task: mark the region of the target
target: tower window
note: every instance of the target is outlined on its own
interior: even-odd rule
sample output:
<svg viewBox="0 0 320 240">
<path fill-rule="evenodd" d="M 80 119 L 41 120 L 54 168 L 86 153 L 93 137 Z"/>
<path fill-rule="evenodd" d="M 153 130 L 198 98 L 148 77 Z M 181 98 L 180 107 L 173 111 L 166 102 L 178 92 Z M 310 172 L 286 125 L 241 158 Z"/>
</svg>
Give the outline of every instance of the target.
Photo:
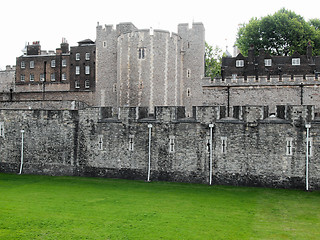
<svg viewBox="0 0 320 240">
<path fill-rule="evenodd" d="M 4 137 L 4 123 L 2 122 L 0 122 L 0 137 Z"/>
<path fill-rule="evenodd" d="M 104 136 L 100 135 L 98 137 L 98 146 L 99 150 L 103 150 L 103 137 Z"/>
<path fill-rule="evenodd" d="M 191 74 L 191 70 L 189 69 L 187 69 L 187 78 L 190 78 Z"/>
<path fill-rule="evenodd" d="M 106 48 L 107 46 L 107 42 L 105 41 L 103 41 L 103 47 Z"/>
<path fill-rule="evenodd" d="M 134 151 L 134 137 L 135 136 L 131 135 L 129 137 L 129 149 L 128 147 L 129 151 Z"/>
<path fill-rule="evenodd" d="M 187 88 L 187 97 L 190 97 L 191 93 L 191 92 L 190 88 Z"/>
<path fill-rule="evenodd" d="M 221 153 L 224 154 L 227 152 L 227 137 L 221 137 Z"/>
<path fill-rule="evenodd" d="M 138 48 L 138 58 L 141 59 L 145 59 L 145 47 L 142 47 Z"/>
<path fill-rule="evenodd" d="M 169 139 L 169 153 L 174 153 L 175 151 L 175 137 L 174 136 L 170 136 Z"/>
<path fill-rule="evenodd" d="M 293 155 L 293 142 L 292 138 L 287 138 L 286 141 L 286 155 Z"/>
</svg>

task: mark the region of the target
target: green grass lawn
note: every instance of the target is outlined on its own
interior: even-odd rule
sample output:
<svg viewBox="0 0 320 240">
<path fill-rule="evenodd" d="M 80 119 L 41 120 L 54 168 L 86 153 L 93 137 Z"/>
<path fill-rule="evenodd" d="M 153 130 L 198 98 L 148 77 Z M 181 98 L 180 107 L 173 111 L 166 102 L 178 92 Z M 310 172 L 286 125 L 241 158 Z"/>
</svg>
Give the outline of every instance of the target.
<svg viewBox="0 0 320 240">
<path fill-rule="evenodd" d="M 96 178 L 61 177 L 0 174 L 0 239 L 151 239 L 296 239 L 320 239 L 320 191 L 308 192 L 293 190 L 203 185 L 178 183 L 133 181 Z"/>
</svg>

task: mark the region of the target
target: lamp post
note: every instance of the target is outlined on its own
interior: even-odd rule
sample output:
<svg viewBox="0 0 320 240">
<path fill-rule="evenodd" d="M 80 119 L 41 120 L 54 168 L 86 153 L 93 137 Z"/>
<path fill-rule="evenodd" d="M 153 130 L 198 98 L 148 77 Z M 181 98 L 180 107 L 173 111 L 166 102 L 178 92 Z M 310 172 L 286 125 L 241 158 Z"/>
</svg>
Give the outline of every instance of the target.
<svg viewBox="0 0 320 240">
<path fill-rule="evenodd" d="M 309 176 L 307 175 L 309 175 L 308 171 L 309 155 L 309 131 L 311 127 L 311 124 L 310 123 L 306 123 L 305 128 L 306 126 L 307 131 L 306 142 L 306 171 L 305 169 L 306 173 L 306 191 L 310 190 L 309 189 L 309 184 L 308 180 Z"/>
<path fill-rule="evenodd" d="M 212 183 L 212 164 L 213 166 L 212 161 L 212 146 L 213 130 L 214 124 L 210 123 L 212 124 L 209 124 L 210 132 L 210 141 L 209 139 L 210 147 L 210 166 L 209 175 L 210 173 L 209 180 L 209 185 L 213 184 Z"/>
<path fill-rule="evenodd" d="M 21 161 L 19 174 L 23 173 L 22 172 L 23 162 L 23 155 L 24 141 L 24 130 L 19 131 L 21 132 Z"/>
<path fill-rule="evenodd" d="M 152 124 L 148 124 L 149 136 L 148 152 L 148 172 L 147 181 L 150 182 L 150 177 L 151 161 L 151 136 Z"/>
</svg>

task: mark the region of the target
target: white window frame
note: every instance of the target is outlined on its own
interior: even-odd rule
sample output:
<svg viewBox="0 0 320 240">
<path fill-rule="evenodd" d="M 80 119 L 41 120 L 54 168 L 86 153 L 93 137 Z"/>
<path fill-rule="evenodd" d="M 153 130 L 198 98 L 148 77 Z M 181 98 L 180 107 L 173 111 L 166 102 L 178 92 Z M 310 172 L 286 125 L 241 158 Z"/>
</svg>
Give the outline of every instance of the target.
<svg viewBox="0 0 320 240">
<path fill-rule="evenodd" d="M 66 59 L 62 59 L 62 67 L 66 67 L 67 65 L 67 60 Z"/>
<path fill-rule="evenodd" d="M 227 137 L 221 137 L 221 152 L 222 154 L 226 154 L 227 152 Z"/>
<path fill-rule="evenodd" d="M 85 80 L 85 87 L 86 89 L 90 88 L 90 80 Z"/>
<path fill-rule="evenodd" d="M 90 53 L 86 53 L 85 56 L 85 60 L 90 60 Z"/>
<path fill-rule="evenodd" d="M 52 68 L 56 67 L 56 61 L 55 60 L 51 60 L 51 66 Z"/>
<path fill-rule="evenodd" d="M 45 78 L 43 73 L 41 73 L 40 76 L 40 81 L 43 82 L 44 82 Z"/>
<path fill-rule="evenodd" d="M 21 69 L 25 69 L 25 62 L 23 61 L 21 61 L 21 65 L 20 63 Z"/>
<path fill-rule="evenodd" d="M 295 66 L 299 66 L 300 64 L 300 58 L 292 58 L 292 65 Z"/>
<path fill-rule="evenodd" d="M 67 74 L 66 73 L 62 73 L 61 77 L 62 79 L 60 80 L 65 81 L 67 80 Z"/>
<path fill-rule="evenodd" d="M 293 154 L 293 138 L 286 138 L 286 155 L 288 156 L 292 156 Z"/>
<path fill-rule="evenodd" d="M 134 151 L 134 135 L 130 135 L 129 137 L 128 146 L 128 150 L 132 152 Z"/>
<path fill-rule="evenodd" d="M 56 80 L 55 75 L 55 73 L 51 73 L 50 78 L 51 81 L 55 81 Z"/>
<path fill-rule="evenodd" d="M 88 75 L 90 74 L 90 66 L 85 66 L 85 74 Z"/>
<path fill-rule="evenodd" d="M 75 57 L 76 61 L 79 61 L 80 59 L 80 53 L 76 53 Z"/>
<path fill-rule="evenodd" d="M 4 129 L 5 131 L 4 126 L 4 122 L 0 122 L 0 137 L 4 137 L 5 136 L 5 132 Z"/>
<path fill-rule="evenodd" d="M 80 88 L 80 82 L 81 81 L 77 80 L 75 82 L 75 88 L 78 89 Z"/>
<path fill-rule="evenodd" d="M 80 66 L 76 66 L 75 69 L 75 73 L 76 75 L 80 75 Z"/>
<path fill-rule="evenodd" d="M 265 66 L 272 66 L 272 59 L 264 59 L 264 62 Z"/>
<path fill-rule="evenodd" d="M 236 60 L 236 67 L 244 67 L 244 60 Z"/>
<path fill-rule="evenodd" d="M 25 76 L 26 75 L 22 74 L 20 76 L 20 81 L 23 82 L 25 81 Z"/>
<path fill-rule="evenodd" d="M 99 135 L 98 138 L 98 148 L 99 150 L 103 150 L 103 135 Z"/>
<path fill-rule="evenodd" d="M 30 69 L 33 69 L 34 67 L 34 61 L 30 61 L 29 65 Z"/>
<path fill-rule="evenodd" d="M 174 153 L 175 151 L 175 136 L 169 136 L 169 153 Z"/>
<path fill-rule="evenodd" d="M 34 74 L 31 73 L 29 77 L 29 79 L 32 83 L 34 80 Z"/>
</svg>

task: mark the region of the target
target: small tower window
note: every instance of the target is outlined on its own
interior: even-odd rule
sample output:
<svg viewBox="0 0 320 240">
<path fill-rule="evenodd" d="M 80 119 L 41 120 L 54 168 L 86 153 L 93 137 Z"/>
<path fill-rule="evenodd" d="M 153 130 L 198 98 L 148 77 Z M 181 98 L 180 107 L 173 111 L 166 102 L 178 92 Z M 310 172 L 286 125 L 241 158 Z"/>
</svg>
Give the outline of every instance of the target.
<svg viewBox="0 0 320 240">
<path fill-rule="evenodd" d="M 103 135 L 99 135 L 98 138 L 98 146 L 99 150 L 103 150 Z"/>
<path fill-rule="evenodd" d="M 103 47 L 106 48 L 107 46 L 107 41 L 103 41 Z"/>
<path fill-rule="evenodd" d="M 287 138 L 286 141 L 286 155 L 293 155 L 293 139 L 291 138 Z"/>
<path fill-rule="evenodd" d="M 117 84 L 115 82 L 113 85 L 113 92 L 117 92 Z"/>
<path fill-rule="evenodd" d="M 187 78 L 190 78 L 191 74 L 191 70 L 189 69 L 187 69 Z"/>
<path fill-rule="evenodd" d="M 138 48 L 138 58 L 141 59 L 145 59 L 145 47 L 142 47 Z"/>
<path fill-rule="evenodd" d="M 187 88 L 187 97 L 190 97 L 191 93 L 191 92 L 190 88 Z"/>
<path fill-rule="evenodd" d="M 175 151 L 175 137 L 174 136 L 170 136 L 169 139 L 169 153 L 174 153 Z"/>
<path fill-rule="evenodd" d="M 0 122 L 0 137 L 4 137 L 4 122 Z"/>
<path fill-rule="evenodd" d="M 224 154 L 227 152 L 227 137 L 221 137 L 221 153 Z"/>
<path fill-rule="evenodd" d="M 135 136 L 131 135 L 129 137 L 129 149 L 128 147 L 129 151 L 134 151 L 134 137 Z"/>
</svg>

